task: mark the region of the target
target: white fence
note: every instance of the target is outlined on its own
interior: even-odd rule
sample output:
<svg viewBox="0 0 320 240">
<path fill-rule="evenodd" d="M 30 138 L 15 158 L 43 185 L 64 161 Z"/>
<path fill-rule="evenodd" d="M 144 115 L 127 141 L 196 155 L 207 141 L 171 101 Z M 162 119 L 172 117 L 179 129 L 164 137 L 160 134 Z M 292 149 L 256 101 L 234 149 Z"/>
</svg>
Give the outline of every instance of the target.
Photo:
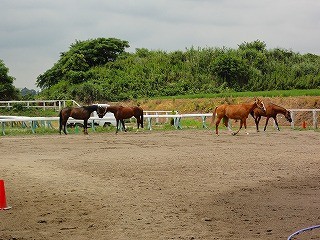
<svg viewBox="0 0 320 240">
<path fill-rule="evenodd" d="M 147 123 L 147 129 L 152 130 L 152 121 L 154 118 L 156 122 L 164 118 L 167 122 L 170 118 L 173 119 L 173 124 L 176 129 L 181 129 L 182 125 L 181 120 L 184 118 L 201 118 L 203 128 L 207 128 L 206 121 L 206 117 L 212 117 L 212 113 L 208 113 L 200 114 L 202 113 L 184 114 L 179 114 L 178 112 L 174 112 L 177 114 L 172 114 L 172 111 L 145 111 L 144 119 Z M 31 129 L 34 134 L 36 129 L 39 126 L 52 127 L 51 122 L 54 121 L 58 121 L 60 117 L 22 117 L 4 116 L 0 116 L 0 121 L 2 128 L 2 135 L 5 135 L 5 131 L 6 123 L 21 122 L 27 127 L 27 122 Z M 289 109 L 291 112 L 292 122 L 290 127 L 295 128 L 295 119 L 296 113 L 301 112 L 312 112 L 313 124 L 313 129 L 318 129 L 318 121 L 320 109 Z M 94 125 L 95 121 L 99 121 L 99 117 L 92 117 L 88 119 L 92 125 L 94 131 Z M 77 120 L 70 118 L 68 121 L 69 123 L 74 122 L 83 123 L 83 120 Z M 114 120 L 114 118 L 109 118 L 112 119 Z M 103 118 L 104 120 L 107 118 Z"/>
<path fill-rule="evenodd" d="M 207 113 L 203 114 L 154 114 L 150 115 L 148 114 L 144 115 L 144 120 L 145 118 L 148 124 L 147 128 L 150 130 L 152 130 L 152 119 L 155 118 L 157 122 L 157 119 L 164 118 L 168 119 L 171 118 L 173 119 L 173 124 L 176 129 L 182 129 L 182 125 L 181 122 L 182 118 L 201 118 L 202 120 L 202 126 L 205 128 L 207 128 L 206 122 L 206 118 L 208 117 L 212 117 L 212 113 Z"/>
<path fill-rule="evenodd" d="M 22 127 L 30 127 L 32 133 L 36 133 L 36 128 L 40 127 L 44 127 L 53 128 L 52 123 L 54 121 L 59 121 L 59 117 L 23 117 L 15 116 L 17 117 L 7 116 L 0 116 L 0 120 L 2 131 L 2 135 L 6 135 L 5 134 L 6 123 L 14 123 L 21 122 Z M 95 130 L 95 122 L 96 122 L 102 119 L 98 117 L 90 117 L 88 121 L 91 125 L 91 129 Z M 79 120 L 71 118 L 68 119 L 68 123 L 79 123 L 83 124 L 83 120 Z M 114 120 L 114 118 L 108 118 L 104 117 L 103 120 Z"/>
<path fill-rule="evenodd" d="M 76 101 L 72 100 L 32 100 L 30 101 L 0 101 L 0 108 L 11 108 L 18 104 L 21 105 L 26 108 L 36 108 L 49 109 L 60 110 L 65 107 L 68 106 L 80 106 Z"/>
<path fill-rule="evenodd" d="M 296 115 L 298 112 L 312 112 L 313 125 L 313 129 L 317 129 L 318 127 L 318 121 L 320 109 L 289 109 L 289 110 L 291 113 L 292 122 L 291 123 L 291 127 L 293 128 L 295 127 L 295 123 Z"/>
</svg>

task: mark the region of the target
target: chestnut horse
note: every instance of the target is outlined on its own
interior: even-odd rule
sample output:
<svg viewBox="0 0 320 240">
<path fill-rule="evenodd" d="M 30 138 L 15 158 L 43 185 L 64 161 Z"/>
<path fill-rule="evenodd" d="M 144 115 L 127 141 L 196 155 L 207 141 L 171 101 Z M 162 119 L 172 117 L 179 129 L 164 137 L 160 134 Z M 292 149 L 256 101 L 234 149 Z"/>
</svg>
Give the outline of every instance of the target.
<svg viewBox="0 0 320 240">
<path fill-rule="evenodd" d="M 132 107 L 114 106 L 107 106 L 105 111 L 108 112 L 112 112 L 114 115 L 116 119 L 117 124 L 116 125 L 116 135 L 118 132 L 119 128 L 119 124 L 121 123 L 125 132 L 127 131 L 125 127 L 124 119 L 128 119 L 134 116 L 136 118 L 137 122 L 137 129 L 138 127 L 138 130 L 140 125 L 142 129 L 143 127 L 143 109 L 137 106 Z"/>
<path fill-rule="evenodd" d="M 251 116 L 254 118 L 256 126 L 257 132 L 259 132 L 259 128 L 258 126 L 262 116 L 266 117 L 266 121 L 264 129 L 264 131 L 266 131 L 267 123 L 268 125 L 269 118 L 273 118 L 276 125 L 278 131 L 280 131 L 279 126 L 277 120 L 277 114 L 283 114 L 285 117 L 287 121 L 292 122 L 291 113 L 286 109 L 280 106 L 276 105 L 272 103 L 268 103 L 270 104 L 266 104 L 266 111 L 262 111 L 261 109 L 257 108 L 250 112 Z"/>
<path fill-rule="evenodd" d="M 216 135 L 220 135 L 218 133 L 218 127 L 220 123 L 221 119 L 223 119 L 225 126 L 230 130 L 231 130 L 228 125 L 229 118 L 230 119 L 240 120 L 240 127 L 238 131 L 234 132 L 232 132 L 232 135 L 236 135 L 239 132 L 243 125 L 244 125 L 246 131 L 247 126 L 246 121 L 250 112 L 257 107 L 264 110 L 264 105 L 262 101 L 261 101 L 257 98 L 255 98 L 254 102 L 250 103 L 236 104 L 228 105 L 230 104 L 224 104 L 217 107 L 215 109 L 213 113 L 212 123 L 214 122 L 215 118 L 216 117 L 217 117 L 216 124 Z M 248 135 L 247 131 L 246 132 Z"/>
<path fill-rule="evenodd" d="M 87 128 L 87 124 L 88 120 L 89 119 L 92 112 L 96 111 L 99 117 L 102 118 L 105 114 L 105 108 L 101 106 L 95 105 L 91 105 L 93 106 L 73 107 L 67 107 L 61 110 L 59 116 L 60 118 L 59 123 L 60 125 L 59 130 L 60 134 L 63 127 L 63 133 L 67 134 L 66 129 L 66 125 L 69 117 L 76 119 L 84 120 L 83 129 L 84 127 L 84 134 L 88 134 Z"/>
</svg>

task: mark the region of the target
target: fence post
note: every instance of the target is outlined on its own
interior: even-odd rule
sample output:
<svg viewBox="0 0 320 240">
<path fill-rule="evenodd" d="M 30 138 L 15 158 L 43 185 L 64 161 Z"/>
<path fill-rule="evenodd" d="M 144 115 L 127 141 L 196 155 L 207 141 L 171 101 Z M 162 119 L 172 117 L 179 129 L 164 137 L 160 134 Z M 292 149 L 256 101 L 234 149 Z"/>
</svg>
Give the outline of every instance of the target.
<svg viewBox="0 0 320 240">
<path fill-rule="evenodd" d="M 35 133 L 35 130 L 36 126 L 35 121 L 32 120 L 31 123 L 31 127 L 32 133 Z"/>
<path fill-rule="evenodd" d="M 290 112 L 292 121 L 291 124 L 291 128 L 294 129 L 295 113 L 294 111 L 291 111 L 291 114 Z"/>
<path fill-rule="evenodd" d="M 318 128 L 318 120 L 317 117 L 318 119 L 318 114 L 316 110 L 313 110 L 313 128 L 316 129 Z"/>
<path fill-rule="evenodd" d="M 175 117 L 174 120 L 174 125 L 176 129 L 182 129 L 181 122 L 181 117 Z"/>
<path fill-rule="evenodd" d="M 147 117 L 148 127 L 149 130 L 152 130 L 152 122 L 151 124 L 152 118 L 151 117 Z"/>
<path fill-rule="evenodd" d="M 5 122 L 2 122 L 2 134 L 4 137 L 5 133 Z"/>
<path fill-rule="evenodd" d="M 206 124 L 206 116 L 202 116 L 202 127 L 208 129 L 207 125 Z"/>
</svg>

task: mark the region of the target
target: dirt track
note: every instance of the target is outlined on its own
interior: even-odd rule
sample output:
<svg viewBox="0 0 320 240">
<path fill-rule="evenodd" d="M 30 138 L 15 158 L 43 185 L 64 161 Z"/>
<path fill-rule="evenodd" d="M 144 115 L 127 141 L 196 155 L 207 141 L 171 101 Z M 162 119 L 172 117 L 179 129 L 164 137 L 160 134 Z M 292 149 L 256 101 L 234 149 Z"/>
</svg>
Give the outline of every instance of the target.
<svg viewBox="0 0 320 240">
<path fill-rule="evenodd" d="M 295 131 L 285 128 L 281 132 L 271 131 L 256 133 L 251 127 L 247 136 L 242 130 L 238 136 L 232 136 L 223 129 L 219 137 L 206 130 L 146 131 L 137 133 L 110 133 L 60 136 L 60 135 L 13 137 L 0 137 L 1 160 L 0 178 L 5 180 L 8 205 L 12 206 L 12 210 L 0 211 L 0 239 L 133 239 L 275 239 L 286 239 L 292 233 L 302 228 L 320 224 L 320 133 L 312 131 Z M 300 236 L 301 239 L 320 239 L 320 230 L 315 230 Z"/>
</svg>

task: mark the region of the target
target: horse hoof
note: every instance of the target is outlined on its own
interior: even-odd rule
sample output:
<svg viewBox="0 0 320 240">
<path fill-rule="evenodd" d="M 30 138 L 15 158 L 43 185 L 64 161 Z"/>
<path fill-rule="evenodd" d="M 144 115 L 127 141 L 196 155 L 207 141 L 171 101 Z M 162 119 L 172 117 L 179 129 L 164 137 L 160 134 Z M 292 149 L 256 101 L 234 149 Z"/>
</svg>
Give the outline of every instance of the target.
<svg viewBox="0 0 320 240">
<path fill-rule="evenodd" d="M 234 136 L 237 134 L 233 132 L 231 133 L 233 137 Z"/>
</svg>

